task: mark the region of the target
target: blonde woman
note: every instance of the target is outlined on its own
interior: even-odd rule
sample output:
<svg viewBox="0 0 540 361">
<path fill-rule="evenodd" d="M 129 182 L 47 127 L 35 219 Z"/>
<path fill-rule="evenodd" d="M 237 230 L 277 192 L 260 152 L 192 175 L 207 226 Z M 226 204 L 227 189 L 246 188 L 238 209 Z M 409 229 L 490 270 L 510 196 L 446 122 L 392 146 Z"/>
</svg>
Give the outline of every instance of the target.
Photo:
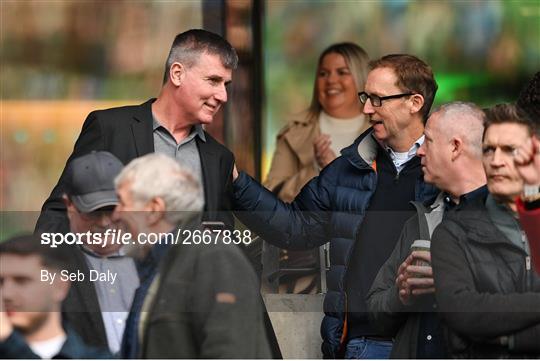
<svg viewBox="0 0 540 361">
<path fill-rule="evenodd" d="M 341 149 L 351 144 L 365 130 L 369 127 L 369 123 L 362 111 L 362 106 L 357 93 L 363 91 L 369 59 L 367 53 L 359 46 L 353 43 L 338 43 L 326 48 L 319 57 L 312 100 L 304 118 L 292 121 L 278 133 L 276 146 L 271 167 L 264 184 L 267 188 L 275 192 L 282 201 L 291 202 L 303 186 L 323 168 L 337 157 Z"/>
<path fill-rule="evenodd" d="M 352 144 L 355 139 L 369 127 L 369 123 L 362 111 L 362 106 L 357 93 L 363 91 L 369 61 L 367 53 L 356 43 L 337 43 L 325 49 L 319 57 L 312 100 L 304 118 L 292 121 L 279 132 L 271 167 L 264 184 L 282 200 L 290 203 L 310 179 L 318 175 L 319 171 L 339 156 L 341 149 Z M 317 287 L 318 279 L 313 271 L 284 276 L 281 280 L 280 293 L 314 293 L 318 291 Z M 281 268 L 310 268 L 317 265 L 318 249 L 298 252 L 281 250 Z"/>
</svg>

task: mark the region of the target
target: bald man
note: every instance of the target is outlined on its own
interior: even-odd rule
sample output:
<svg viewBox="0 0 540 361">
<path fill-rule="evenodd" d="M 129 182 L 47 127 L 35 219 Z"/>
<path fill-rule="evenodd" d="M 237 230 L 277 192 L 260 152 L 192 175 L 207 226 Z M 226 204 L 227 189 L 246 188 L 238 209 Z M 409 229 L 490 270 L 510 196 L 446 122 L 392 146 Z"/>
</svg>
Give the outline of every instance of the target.
<svg viewBox="0 0 540 361">
<path fill-rule="evenodd" d="M 434 293 L 435 289 L 433 278 L 430 251 L 411 251 L 411 246 L 415 240 L 430 240 L 433 230 L 441 221 L 444 213 L 468 202 L 475 197 L 486 194 L 486 179 L 482 164 L 482 141 L 484 113 L 472 103 L 454 102 L 442 106 L 429 117 L 424 131 L 425 141 L 417 153 L 421 160 L 425 181 L 434 185 L 442 191 L 435 199 L 425 204 L 414 202 L 417 214 L 406 222 L 397 245 L 389 258 L 380 270 L 367 297 L 368 307 L 372 324 L 384 334 L 395 336 L 391 358 L 448 358 L 447 352 L 438 315 L 433 312 L 436 308 Z"/>
</svg>

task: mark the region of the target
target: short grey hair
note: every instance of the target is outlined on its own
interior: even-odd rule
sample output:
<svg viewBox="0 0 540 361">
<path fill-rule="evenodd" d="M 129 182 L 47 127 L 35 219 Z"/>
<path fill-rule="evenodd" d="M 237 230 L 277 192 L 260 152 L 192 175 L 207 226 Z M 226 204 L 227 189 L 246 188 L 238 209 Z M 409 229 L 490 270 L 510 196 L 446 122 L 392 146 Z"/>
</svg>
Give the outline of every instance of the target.
<svg viewBox="0 0 540 361">
<path fill-rule="evenodd" d="M 191 29 L 176 36 L 171 47 L 166 63 L 164 72 L 163 85 L 167 82 L 172 64 L 176 62 L 183 64 L 186 68 L 190 68 L 196 64 L 201 54 L 206 53 L 219 56 L 223 66 L 228 69 L 236 69 L 238 62 L 238 56 L 235 50 L 229 42 L 219 35 L 202 29 Z"/>
<path fill-rule="evenodd" d="M 439 113 L 440 120 L 444 120 L 444 125 L 441 124 L 441 131 L 449 138 L 457 136 L 464 140 L 465 146 L 471 156 L 475 158 L 482 158 L 482 141 L 485 119 L 485 114 L 476 104 L 468 102 L 457 101 L 445 104 L 435 109 L 433 113 Z"/>
<path fill-rule="evenodd" d="M 202 188 L 199 181 L 195 178 L 190 170 L 180 165 L 171 157 L 158 153 L 152 153 L 136 159 L 128 163 L 114 181 L 117 188 L 122 184 L 129 182 L 131 195 L 136 203 L 146 203 L 157 197 L 161 198 L 165 204 L 165 218 L 170 223 L 176 225 L 193 217 L 193 213 L 202 211 L 204 203 Z"/>
</svg>

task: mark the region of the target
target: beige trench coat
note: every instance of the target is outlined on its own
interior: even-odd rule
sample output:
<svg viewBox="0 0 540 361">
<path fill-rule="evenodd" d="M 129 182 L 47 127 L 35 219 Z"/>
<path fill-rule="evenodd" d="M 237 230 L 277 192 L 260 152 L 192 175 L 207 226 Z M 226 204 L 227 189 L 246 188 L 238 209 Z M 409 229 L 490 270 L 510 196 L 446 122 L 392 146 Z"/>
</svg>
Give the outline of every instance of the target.
<svg viewBox="0 0 540 361">
<path fill-rule="evenodd" d="M 265 187 L 274 192 L 280 188 L 277 194 L 280 199 L 286 202 L 291 202 L 296 196 L 304 185 L 311 179 L 319 174 L 319 170 L 315 158 L 313 142 L 321 133 L 318 121 L 296 120 L 287 125 L 278 133 L 276 147 L 273 157 L 271 167 L 264 183 Z"/>
<path fill-rule="evenodd" d="M 319 174 L 319 167 L 316 161 L 313 144 L 315 139 L 320 136 L 321 132 L 318 120 L 311 121 L 305 120 L 294 120 L 278 132 L 276 148 L 274 153 L 270 170 L 264 182 L 265 187 L 274 192 L 278 189 L 277 195 L 282 200 L 286 202 L 292 202 L 296 196 L 307 182 Z M 370 126 L 367 120 L 358 135 L 362 134 Z"/>
</svg>

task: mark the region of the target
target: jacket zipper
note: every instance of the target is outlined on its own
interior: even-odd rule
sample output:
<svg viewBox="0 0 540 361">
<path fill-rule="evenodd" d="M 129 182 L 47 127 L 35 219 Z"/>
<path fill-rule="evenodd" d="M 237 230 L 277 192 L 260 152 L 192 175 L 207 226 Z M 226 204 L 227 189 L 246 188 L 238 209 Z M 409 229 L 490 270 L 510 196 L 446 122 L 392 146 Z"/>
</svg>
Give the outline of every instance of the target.
<svg viewBox="0 0 540 361">
<path fill-rule="evenodd" d="M 526 291 L 530 291 L 533 289 L 533 285 L 531 267 L 531 260 L 530 256 L 526 256 L 525 260 L 526 272 L 527 287 Z"/>
<path fill-rule="evenodd" d="M 531 291 L 532 289 L 532 281 L 531 262 L 531 258 L 529 255 L 525 255 L 525 262 L 526 282 L 526 291 Z M 524 231 L 522 229 L 521 233 L 523 245 L 523 249 L 526 250 L 527 241 L 527 237 Z"/>
</svg>

